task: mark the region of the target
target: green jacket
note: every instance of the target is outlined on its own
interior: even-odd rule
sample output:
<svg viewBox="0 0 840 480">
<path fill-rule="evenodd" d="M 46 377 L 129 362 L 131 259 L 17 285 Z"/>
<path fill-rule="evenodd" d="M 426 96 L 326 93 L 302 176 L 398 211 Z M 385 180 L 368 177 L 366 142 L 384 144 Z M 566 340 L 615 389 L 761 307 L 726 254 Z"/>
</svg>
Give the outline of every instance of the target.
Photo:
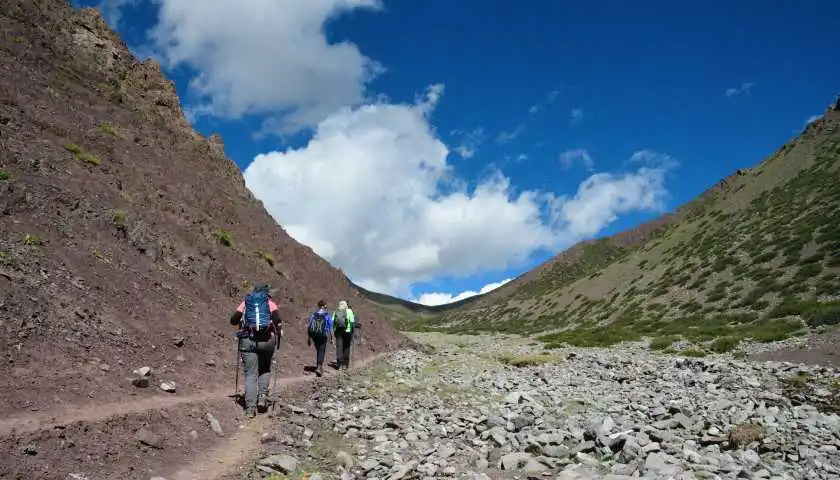
<svg viewBox="0 0 840 480">
<path fill-rule="evenodd" d="M 349 333 L 353 332 L 355 319 L 354 313 L 351 308 L 346 308 L 346 325 L 344 331 L 345 333 Z M 335 328 L 335 333 L 338 333 L 337 325 L 335 323 L 336 316 L 337 312 L 334 312 L 333 317 L 334 324 Z"/>
</svg>

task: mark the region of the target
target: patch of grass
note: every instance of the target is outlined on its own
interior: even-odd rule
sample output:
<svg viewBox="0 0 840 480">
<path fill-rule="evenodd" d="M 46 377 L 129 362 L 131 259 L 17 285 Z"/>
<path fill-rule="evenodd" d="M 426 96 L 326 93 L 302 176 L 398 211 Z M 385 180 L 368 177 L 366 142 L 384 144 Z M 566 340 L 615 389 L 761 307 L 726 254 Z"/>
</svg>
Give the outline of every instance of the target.
<svg viewBox="0 0 840 480">
<path fill-rule="evenodd" d="M 708 347 L 710 351 L 717 353 L 725 353 L 729 352 L 733 350 L 739 345 L 741 340 L 738 338 L 730 336 L 725 337 L 721 337 L 713 341 Z"/>
<path fill-rule="evenodd" d="M 233 238 L 231 233 L 225 230 L 215 230 L 212 235 L 218 243 L 224 246 L 228 247 L 232 247 L 234 243 Z"/>
<path fill-rule="evenodd" d="M 801 282 L 810 278 L 818 276 L 822 273 L 823 269 L 822 265 L 818 263 L 809 263 L 800 267 L 794 276 L 793 280 L 797 282 Z"/>
<path fill-rule="evenodd" d="M 537 296 L 571 284 L 588 276 L 594 279 L 600 275 L 601 269 L 625 257 L 629 250 L 618 246 L 608 240 L 602 239 L 580 247 L 580 256 L 575 262 L 558 262 L 553 264 L 537 279 L 523 285 L 518 289 L 517 294 L 520 298 L 525 298 Z"/>
<path fill-rule="evenodd" d="M 815 302 L 808 307 L 801 315 L 808 326 L 814 328 L 819 326 L 840 325 L 840 301 L 833 302 L 819 303 Z"/>
<path fill-rule="evenodd" d="M 274 267 L 275 263 L 275 259 L 274 256 L 270 253 L 261 250 L 256 252 L 259 258 L 266 262 L 269 266 Z"/>
<path fill-rule="evenodd" d="M 36 234 L 25 233 L 22 240 L 23 244 L 29 246 L 41 246 L 43 243 L 39 236 Z"/>
<path fill-rule="evenodd" d="M 652 339 L 649 344 L 649 348 L 652 350 L 665 350 L 672 346 L 674 343 L 680 339 L 680 337 L 675 335 L 667 335 L 663 336 L 660 336 Z"/>
<path fill-rule="evenodd" d="M 117 131 L 114 126 L 113 126 L 108 122 L 104 121 L 100 123 L 100 129 L 105 133 L 114 137 L 119 137 L 119 135 Z"/>
<path fill-rule="evenodd" d="M 758 265 L 767 263 L 775 259 L 777 255 L 777 251 L 770 251 L 761 254 L 753 258 L 751 263 L 754 265 Z"/>
<path fill-rule="evenodd" d="M 736 449 L 743 447 L 753 442 L 761 441 L 767 434 L 767 430 L 763 425 L 755 423 L 743 423 L 733 427 L 728 434 L 728 439 L 730 446 Z"/>
<path fill-rule="evenodd" d="M 560 347 L 564 344 L 581 347 L 608 347 L 624 341 L 635 341 L 640 339 L 640 333 L 626 328 L 606 328 L 598 326 L 599 327 L 591 327 L 577 328 L 561 332 L 538 336 L 537 339 L 546 343 L 547 348 L 556 348 Z"/>
<path fill-rule="evenodd" d="M 105 255 L 98 250 L 94 248 L 93 247 L 90 251 L 93 256 L 99 260 L 106 263 L 109 263 Z"/>
<path fill-rule="evenodd" d="M 752 338 L 755 342 L 766 343 L 781 341 L 803 332 L 803 327 L 800 321 L 796 320 L 781 321 L 760 323 L 745 331 L 744 337 Z"/>
<path fill-rule="evenodd" d="M 561 361 L 561 356 L 550 354 L 538 354 L 536 355 L 506 355 L 499 358 L 500 361 L 505 364 L 516 367 L 523 367 L 532 366 L 550 363 L 557 363 Z"/>
<path fill-rule="evenodd" d="M 88 152 L 78 145 L 74 143 L 69 143 L 65 145 L 65 149 L 69 151 L 75 155 L 77 159 L 85 163 L 97 166 L 101 165 L 101 160 L 96 156 Z"/>
<path fill-rule="evenodd" d="M 0 169 L 0 180 L 7 180 L 11 178 L 11 174 L 8 171 Z"/>
<path fill-rule="evenodd" d="M 333 459 L 338 451 L 342 451 L 346 452 L 352 456 L 356 456 L 357 449 L 346 439 L 336 432 L 326 430 L 322 430 L 317 432 L 312 440 L 312 452 L 317 455 L 327 459 Z"/>
<path fill-rule="evenodd" d="M 114 225 L 119 226 L 125 226 L 126 218 L 126 213 L 123 211 L 118 209 L 113 211 L 112 217 L 112 221 Z"/>
<path fill-rule="evenodd" d="M 679 351 L 678 353 L 683 356 L 690 357 L 704 357 L 707 355 L 705 351 L 694 348 L 690 348 Z"/>
</svg>

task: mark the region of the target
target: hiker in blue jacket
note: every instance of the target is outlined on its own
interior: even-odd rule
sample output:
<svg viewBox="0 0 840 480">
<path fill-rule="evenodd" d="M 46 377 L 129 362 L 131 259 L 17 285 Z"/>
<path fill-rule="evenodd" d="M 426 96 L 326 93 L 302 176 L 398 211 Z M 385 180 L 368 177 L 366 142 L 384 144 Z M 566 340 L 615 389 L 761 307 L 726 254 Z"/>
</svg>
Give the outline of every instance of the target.
<svg viewBox="0 0 840 480">
<path fill-rule="evenodd" d="M 316 353 L 316 376 L 323 376 L 323 364 L 325 356 L 326 346 L 327 341 L 334 342 L 330 334 L 333 328 L 333 320 L 326 308 L 326 303 L 323 299 L 317 303 L 318 308 L 310 317 L 307 324 L 307 330 L 308 336 L 306 345 L 311 346 L 314 342 Z"/>
<path fill-rule="evenodd" d="M 269 385 L 272 357 L 275 350 L 279 348 L 279 338 L 283 336 L 282 325 L 277 304 L 272 300 L 268 285 L 260 285 L 247 295 L 230 318 L 231 325 L 238 325 L 238 349 L 244 366 L 246 417 L 254 418 L 257 408 L 265 409 Z"/>
</svg>

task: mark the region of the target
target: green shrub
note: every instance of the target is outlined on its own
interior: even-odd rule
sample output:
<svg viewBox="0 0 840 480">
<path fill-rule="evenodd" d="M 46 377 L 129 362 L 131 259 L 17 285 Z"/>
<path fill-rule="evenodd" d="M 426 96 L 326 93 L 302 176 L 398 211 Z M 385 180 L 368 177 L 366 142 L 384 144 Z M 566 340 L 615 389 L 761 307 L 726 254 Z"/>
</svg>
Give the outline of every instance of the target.
<svg viewBox="0 0 840 480">
<path fill-rule="evenodd" d="M 112 217 L 112 220 L 114 224 L 118 226 L 122 226 L 125 224 L 126 218 L 126 214 L 124 211 L 120 210 L 114 210 Z"/>
<path fill-rule="evenodd" d="M 806 308 L 806 305 L 801 301 L 794 297 L 784 297 L 782 302 L 773 307 L 766 315 L 766 318 L 770 319 L 781 318 L 788 316 L 800 315 Z"/>
<path fill-rule="evenodd" d="M 516 367 L 522 367 L 539 365 L 549 363 L 558 363 L 561 359 L 559 356 L 551 354 L 539 354 L 537 355 L 509 355 L 503 356 L 499 359 L 502 363 Z"/>
<path fill-rule="evenodd" d="M 119 136 L 116 130 L 110 123 L 103 121 L 100 125 L 100 129 L 105 133 L 112 136 L 117 137 Z"/>
<path fill-rule="evenodd" d="M 710 344 L 709 349 L 716 353 L 724 353 L 729 352 L 735 349 L 740 343 L 740 339 L 730 336 L 722 337 L 715 340 Z"/>
<path fill-rule="evenodd" d="M 840 324 L 840 302 L 834 302 L 818 304 L 818 303 L 811 306 L 802 314 L 803 318 L 808 326 L 813 328 L 818 326 L 829 325 L 836 325 Z"/>
<path fill-rule="evenodd" d="M 214 237 L 218 243 L 224 246 L 229 247 L 233 246 L 233 240 L 232 235 L 230 232 L 223 230 L 217 230 L 212 233 Z"/>
<path fill-rule="evenodd" d="M 101 160 L 94 155 L 86 151 L 81 147 L 73 143 L 69 143 L 65 145 L 65 149 L 69 151 L 75 155 L 77 159 L 85 163 L 97 166 L 101 164 Z"/>
<path fill-rule="evenodd" d="M 274 268 L 275 262 L 274 256 L 270 253 L 263 251 L 257 251 L 257 255 L 270 266 Z"/>
<path fill-rule="evenodd" d="M 26 233 L 23 238 L 23 244 L 29 246 L 39 246 L 43 244 L 42 240 L 40 238 L 37 234 L 32 234 Z"/>
<path fill-rule="evenodd" d="M 664 335 L 655 338 L 651 340 L 649 344 L 649 348 L 653 350 L 664 350 L 670 347 L 674 342 L 678 341 L 681 337 L 674 335 Z"/>
</svg>

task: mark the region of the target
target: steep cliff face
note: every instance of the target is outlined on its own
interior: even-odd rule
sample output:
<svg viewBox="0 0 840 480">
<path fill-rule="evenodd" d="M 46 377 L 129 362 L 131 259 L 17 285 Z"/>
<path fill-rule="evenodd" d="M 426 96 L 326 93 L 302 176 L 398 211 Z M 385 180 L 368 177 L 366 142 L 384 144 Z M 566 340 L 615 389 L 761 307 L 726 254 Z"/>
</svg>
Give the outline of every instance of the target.
<svg viewBox="0 0 840 480">
<path fill-rule="evenodd" d="M 179 396 L 233 386 L 234 336 L 227 319 L 243 295 L 258 281 L 272 285 L 287 326 L 279 363 L 282 375 L 298 375 L 313 355 L 305 340 L 303 320 L 319 298 L 335 305 L 341 298 L 350 300 L 364 325 L 365 345 L 358 347 L 359 357 L 392 348 L 406 340 L 390 328 L 380 310 L 362 299 L 341 272 L 287 235 L 246 188 L 239 169 L 225 155 L 220 137 L 204 138 L 186 122 L 174 87 L 154 61 L 138 62 L 94 9 L 75 10 L 62 0 L 3 0 L 0 4 L 0 268 L 0 330 L 3 352 L 0 416 L 92 402 L 103 405 L 133 396 L 160 394 L 155 388 L 138 389 L 129 382 L 133 368 L 150 365 L 160 378 L 177 383 Z"/>
</svg>

